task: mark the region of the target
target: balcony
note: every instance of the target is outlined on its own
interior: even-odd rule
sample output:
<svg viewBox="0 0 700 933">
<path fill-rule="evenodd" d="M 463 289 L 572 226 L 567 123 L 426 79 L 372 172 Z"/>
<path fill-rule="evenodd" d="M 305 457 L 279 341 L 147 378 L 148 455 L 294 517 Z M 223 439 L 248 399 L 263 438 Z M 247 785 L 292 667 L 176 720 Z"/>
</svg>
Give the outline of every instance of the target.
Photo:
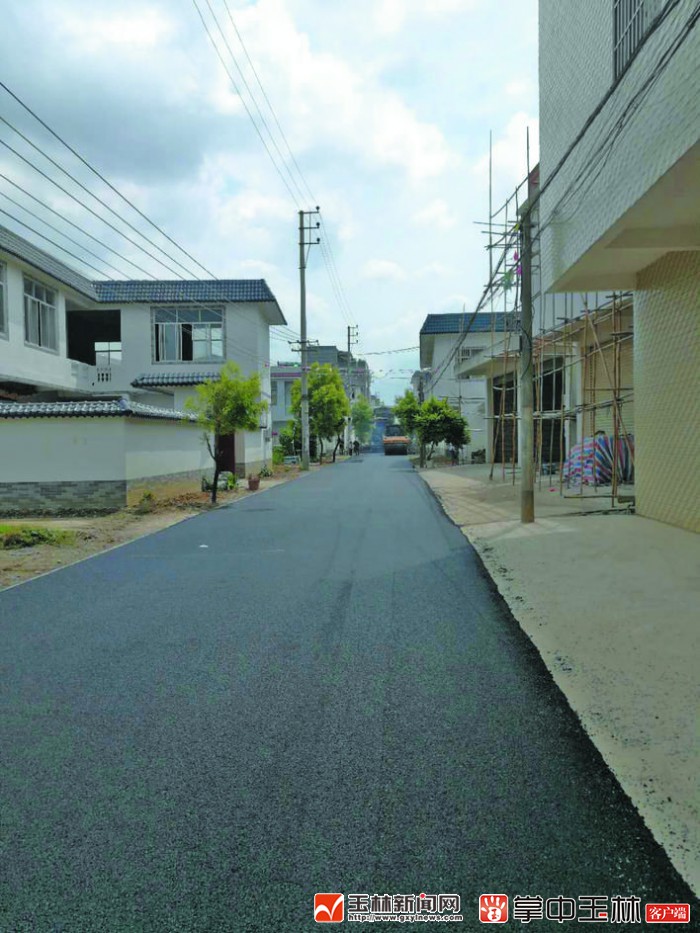
<svg viewBox="0 0 700 933">
<path fill-rule="evenodd" d="M 119 364 L 112 363 L 108 365 L 103 364 L 93 365 L 74 360 L 69 360 L 72 387 L 77 391 L 95 393 L 108 393 L 120 385 L 121 368 Z"/>
</svg>

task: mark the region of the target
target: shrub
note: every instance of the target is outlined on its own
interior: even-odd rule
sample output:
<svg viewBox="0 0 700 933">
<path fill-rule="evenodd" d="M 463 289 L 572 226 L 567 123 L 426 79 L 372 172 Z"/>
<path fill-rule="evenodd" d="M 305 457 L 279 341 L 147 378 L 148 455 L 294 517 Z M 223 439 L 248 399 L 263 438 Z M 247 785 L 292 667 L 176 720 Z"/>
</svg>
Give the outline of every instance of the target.
<svg viewBox="0 0 700 933">
<path fill-rule="evenodd" d="M 140 514 L 150 513 L 155 507 L 155 495 L 149 490 L 145 490 L 136 506 L 136 511 Z"/>
<path fill-rule="evenodd" d="M 272 457 L 273 465 L 283 465 L 285 456 L 286 456 L 284 448 L 281 446 L 276 446 L 273 448 Z"/>
<path fill-rule="evenodd" d="M 18 526 L 0 525 L 0 549 L 12 549 L 27 548 L 42 544 L 46 544 L 54 546 L 69 546 L 75 543 L 75 532 L 51 529 L 37 526 Z"/>
</svg>

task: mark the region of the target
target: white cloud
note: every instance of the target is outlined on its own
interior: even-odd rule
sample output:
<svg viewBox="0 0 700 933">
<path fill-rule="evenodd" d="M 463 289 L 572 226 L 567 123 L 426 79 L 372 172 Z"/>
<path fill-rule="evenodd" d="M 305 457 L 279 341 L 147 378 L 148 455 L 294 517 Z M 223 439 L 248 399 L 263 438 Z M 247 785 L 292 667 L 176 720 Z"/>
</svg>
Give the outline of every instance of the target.
<svg viewBox="0 0 700 933">
<path fill-rule="evenodd" d="M 416 277 L 432 277 L 432 278 L 448 276 L 454 274 L 452 269 L 440 262 L 434 261 L 423 266 L 415 272 Z"/>
<path fill-rule="evenodd" d="M 107 50 L 110 46 L 136 47 L 140 48 L 157 46 L 171 37 L 175 30 L 173 22 L 157 9 L 140 9 L 134 8 L 129 12 L 113 16 L 106 16 L 94 13 L 88 16 L 82 15 L 66 15 L 56 19 L 61 31 L 68 35 L 72 41 L 80 43 L 83 51 L 94 53 Z"/>
<path fill-rule="evenodd" d="M 389 260 L 374 259 L 366 262 L 362 268 L 361 273 L 364 278 L 378 280 L 390 280 L 399 281 L 406 278 L 406 272 L 400 264 Z"/>
<path fill-rule="evenodd" d="M 446 230 L 454 226 L 457 222 L 456 217 L 452 214 L 446 201 L 441 198 L 436 199 L 414 214 L 412 219 L 415 224 Z"/>
<path fill-rule="evenodd" d="M 262 0 L 238 13 L 239 26 L 275 102 L 283 100 L 290 117 L 289 125 L 293 149 L 305 150 L 313 139 L 319 138 L 345 152 L 358 154 L 370 164 L 402 167 L 413 180 L 438 176 L 459 161 L 438 126 L 420 120 L 399 94 L 377 83 L 361 62 L 355 68 L 346 60 L 326 52 L 314 51 L 308 36 L 297 28 L 283 0 Z"/>
<path fill-rule="evenodd" d="M 527 79 L 513 79 L 505 85 L 504 92 L 506 96 L 515 98 L 520 97 L 525 97 L 529 95 L 533 92 L 533 86 L 531 81 Z"/>
<path fill-rule="evenodd" d="M 380 0 L 375 6 L 373 16 L 375 27 L 380 34 L 385 35 L 396 33 L 413 17 L 427 16 L 431 17 L 464 12 L 473 9 L 479 4 L 480 0 Z"/>
<path fill-rule="evenodd" d="M 252 259 L 246 259 L 238 261 L 238 266 L 245 275 L 259 275 L 263 277 L 268 277 L 273 276 L 279 273 L 279 268 L 274 264 L 260 260 Z"/>
</svg>

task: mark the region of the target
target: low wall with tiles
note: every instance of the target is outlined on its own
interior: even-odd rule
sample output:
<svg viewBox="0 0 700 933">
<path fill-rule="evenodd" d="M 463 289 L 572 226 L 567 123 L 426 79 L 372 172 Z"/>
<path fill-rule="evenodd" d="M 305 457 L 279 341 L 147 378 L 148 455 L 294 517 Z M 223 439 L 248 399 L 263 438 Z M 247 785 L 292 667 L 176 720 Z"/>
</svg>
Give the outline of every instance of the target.
<svg viewBox="0 0 700 933">
<path fill-rule="evenodd" d="M 89 511 L 116 511 L 126 504 L 126 484 L 125 480 L 101 481 L 78 480 L 73 482 L 0 482 L 0 515 L 36 514 Z"/>
<path fill-rule="evenodd" d="M 0 515 L 79 511 L 112 511 L 138 502 L 147 490 L 157 498 L 199 490 L 202 475 L 211 465 L 197 424 L 166 420 L 113 417 L 83 417 L 35 418 L 0 418 Z"/>
</svg>

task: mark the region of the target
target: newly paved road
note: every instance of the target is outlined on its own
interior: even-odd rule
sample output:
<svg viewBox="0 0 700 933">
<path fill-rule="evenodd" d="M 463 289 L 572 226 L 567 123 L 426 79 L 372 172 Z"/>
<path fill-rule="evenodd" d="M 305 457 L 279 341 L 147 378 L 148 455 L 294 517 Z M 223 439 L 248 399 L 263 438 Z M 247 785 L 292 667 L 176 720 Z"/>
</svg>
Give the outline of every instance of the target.
<svg viewBox="0 0 700 933">
<path fill-rule="evenodd" d="M 531 645 L 490 588 L 469 545 L 443 514 L 404 458 L 367 457 L 328 469 L 0 594 L 2 669 L 0 931 L 311 931 L 313 893 L 460 893 L 467 930 L 479 930 L 475 900 L 480 893 L 540 895 L 638 895 L 643 900 L 688 901 L 690 894 L 650 835 L 578 724 Z M 524 929 L 558 928 L 545 920 Z"/>
</svg>

